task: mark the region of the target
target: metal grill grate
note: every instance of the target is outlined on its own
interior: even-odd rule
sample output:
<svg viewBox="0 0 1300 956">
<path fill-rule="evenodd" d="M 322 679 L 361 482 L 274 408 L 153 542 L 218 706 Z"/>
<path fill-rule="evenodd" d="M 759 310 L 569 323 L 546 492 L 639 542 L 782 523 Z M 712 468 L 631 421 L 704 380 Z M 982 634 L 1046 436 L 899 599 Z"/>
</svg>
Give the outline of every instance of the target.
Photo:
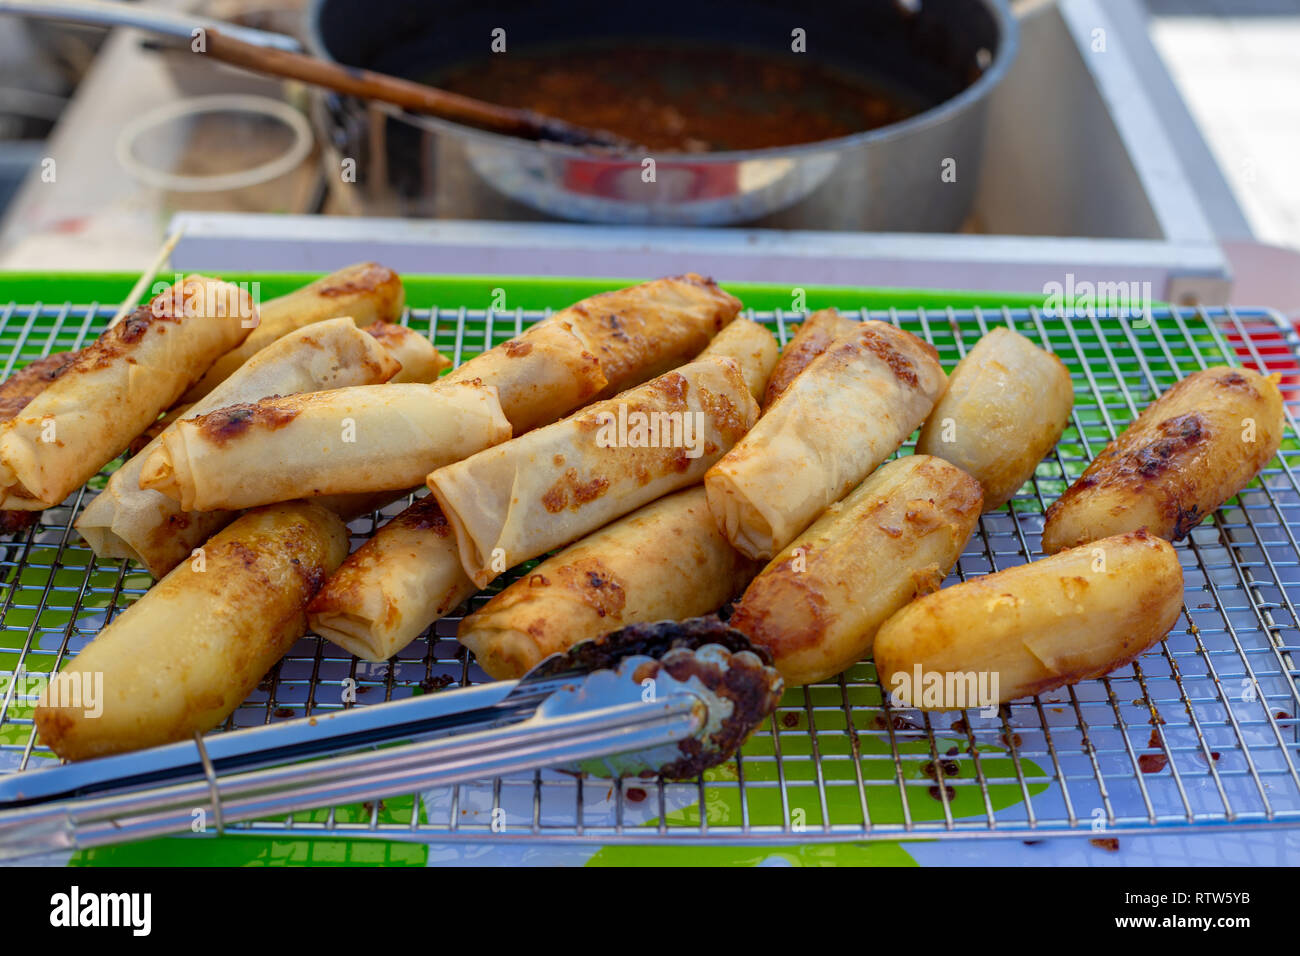
<svg viewBox="0 0 1300 956">
<path fill-rule="evenodd" d="M 240 827 L 267 835 L 378 836 L 396 841 L 515 840 L 571 842 L 780 842 L 922 837 L 1120 833 L 1180 826 L 1202 829 L 1257 825 L 1300 826 L 1300 693 L 1294 656 L 1300 649 L 1300 619 L 1290 590 L 1300 585 L 1300 446 L 1293 412 L 1300 395 L 1299 338 L 1278 315 L 1260 311 L 1160 310 L 1148 320 L 1085 316 L 1066 321 L 1028 309 L 872 313 L 932 342 L 948 370 L 991 325 L 1008 324 L 1060 355 L 1072 374 L 1077 395 L 1071 426 L 1028 486 L 1002 511 L 984 516 L 948 584 L 1039 557 L 1043 510 L 1141 408 L 1181 376 L 1213 364 L 1244 364 L 1281 374 L 1289 426 L 1281 451 L 1258 479 L 1177 545 L 1186 578 L 1185 610 L 1165 641 L 1111 676 L 1006 706 L 995 716 L 892 711 L 869 661 L 828 682 L 789 691 L 771 722 L 747 743 L 739 760 L 690 783 L 585 780 L 547 771 L 446 788 L 397 800 L 315 811 Z M 55 759 L 35 741 L 31 713 L 37 681 L 85 646 L 110 616 L 144 593 L 150 578 L 125 562 L 98 562 L 71 529 L 71 521 L 116 463 L 30 530 L 0 540 L 0 773 L 25 772 Z M 367 665 L 314 636 L 301 640 L 224 725 L 225 730 L 440 690 L 486 679 L 453 639 L 460 615 L 452 615 L 384 665 Z M 9 305 L 0 310 L 0 372 L 94 339 L 114 311 L 111 306 Z M 410 310 L 404 320 L 427 334 L 458 363 L 517 333 L 545 313 L 496 314 L 436 307 Z M 399 503 L 351 524 L 355 546 L 405 505 Z M 784 344 L 793 317 L 776 312 L 751 316 L 770 325 Z M 355 681 L 355 705 L 342 700 Z M 498 590 L 531 564 L 498 581 Z"/>
</svg>

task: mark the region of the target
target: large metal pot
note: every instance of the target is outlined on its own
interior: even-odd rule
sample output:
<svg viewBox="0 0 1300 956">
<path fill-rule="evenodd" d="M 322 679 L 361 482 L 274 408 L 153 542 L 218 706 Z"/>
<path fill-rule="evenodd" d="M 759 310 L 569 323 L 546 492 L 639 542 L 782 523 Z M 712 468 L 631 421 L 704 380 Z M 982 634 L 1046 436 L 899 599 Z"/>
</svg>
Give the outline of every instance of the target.
<svg viewBox="0 0 1300 956">
<path fill-rule="evenodd" d="M 793 30 L 804 30 L 808 56 L 921 92 L 936 105 L 901 122 L 842 138 L 782 148 L 700 154 L 650 154 L 655 161 L 654 182 L 645 182 L 642 156 L 601 157 L 573 148 L 524 141 L 426 117 L 388 118 L 347 98 L 327 97 L 332 136 L 346 156 L 382 150 L 359 163 L 359 171 L 408 196 L 430 193 L 447 167 L 461 159 L 500 194 L 553 217 L 603 223 L 693 225 L 728 224 L 760 220 L 770 225 L 891 231 L 951 231 L 960 227 L 970 208 L 981 164 L 987 95 L 1004 76 L 1015 53 L 1018 32 L 1005 0 L 859 0 L 849 3 L 778 0 L 737 0 L 710 4 L 665 0 L 649 5 L 590 0 L 544 5 L 519 0 L 488 5 L 466 0 L 413 4 L 400 0 L 313 0 L 305 38 L 313 53 L 338 62 L 418 79 L 437 66 L 488 53 L 494 29 L 505 29 L 509 50 L 532 49 L 574 40 L 638 37 L 735 44 L 788 57 Z"/>
</svg>

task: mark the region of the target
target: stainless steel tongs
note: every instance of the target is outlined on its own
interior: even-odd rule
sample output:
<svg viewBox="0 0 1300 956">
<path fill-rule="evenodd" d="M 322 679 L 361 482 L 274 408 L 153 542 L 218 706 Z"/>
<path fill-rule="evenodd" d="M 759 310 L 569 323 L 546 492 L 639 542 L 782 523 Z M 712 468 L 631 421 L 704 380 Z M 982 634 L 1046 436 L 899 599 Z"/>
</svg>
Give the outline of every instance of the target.
<svg viewBox="0 0 1300 956">
<path fill-rule="evenodd" d="M 0 778 L 0 860 L 61 849 L 78 849 L 190 830 L 198 810 L 211 815 L 218 833 L 230 824 L 298 811 L 412 793 L 433 786 L 553 766 L 601 776 L 660 774 L 672 778 L 692 777 L 730 757 L 748 735 L 775 707 L 784 687 L 765 652 L 715 618 L 632 626 L 543 661 L 523 678 L 310 717 Z"/>
</svg>

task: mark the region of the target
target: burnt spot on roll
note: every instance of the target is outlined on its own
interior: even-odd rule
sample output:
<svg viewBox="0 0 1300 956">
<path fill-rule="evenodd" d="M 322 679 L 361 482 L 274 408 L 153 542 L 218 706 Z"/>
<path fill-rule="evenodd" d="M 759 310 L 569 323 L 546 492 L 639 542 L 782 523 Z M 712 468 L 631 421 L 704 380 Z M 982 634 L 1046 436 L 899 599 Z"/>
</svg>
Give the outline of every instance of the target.
<svg viewBox="0 0 1300 956">
<path fill-rule="evenodd" d="M 1162 482 L 1175 472 L 1190 466 L 1191 460 L 1212 441 L 1208 420 L 1201 413 L 1193 412 L 1163 420 L 1140 429 L 1137 423 L 1104 449 L 1077 480 L 1047 510 L 1045 519 L 1049 522 L 1073 500 L 1095 488 L 1114 487 L 1139 490 Z M 1174 497 L 1164 505 L 1172 520 L 1191 521 L 1191 509 L 1184 509 Z"/>
<path fill-rule="evenodd" d="M 1218 387 L 1242 392 L 1248 395 L 1252 401 L 1261 401 L 1262 397 L 1252 381 L 1240 371 L 1232 370 L 1216 378 L 1215 383 Z"/>
<path fill-rule="evenodd" d="M 57 353 L 34 360 L 21 369 L 13 373 L 0 384 L 0 422 L 13 418 L 50 384 L 64 374 L 80 354 L 80 351 Z"/>
<path fill-rule="evenodd" d="M 624 330 L 622 321 L 617 313 L 609 313 L 604 318 L 604 323 L 613 337 L 623 341 L 628 339 L 627 332 Z"/>
<path fill-rule="evenodd" d="M 202 436 L 214 444 L 222 445 L 256 427 L 274 430 L 284 427 L 298 417 L 299 409 L 277 405 L 274 401 L 279 395 L 256 403 L 242 403 L 219 409 L 193 420 Z"/>
<path fill-rule="evenodd" d="M 400 278 L 392 270 L 373 262 L 368 262 L 344 271 L 336 278 L 321 284 L 315 291 L 321 296 L 332 297 L 373 292 L 386 287 L 400 286 Z"/>
<path fill-rule="evenodd" d="M 837 347 L 838 351 L 850 353 L 863 349 L 869 351 L 882 361 L 899 381 L 911 388 L 917 387 L 918 379 L 914 365 L 907 355 L 898 347 L 897 340 L 899 335 L 906 334 L 890 328 L 889 333 L 873 327 L 881 323 L 864 323 L 849 342 Z M 938 358 L 937 350 L 916 339 L 917 344 L 928 348 L 934 359 Z"/>
<path fill-rule="evenodd" d="M 549 513 L 558 513 L 568 507 L 571 498 L 575 509 L 604 495 L 610 485 L 607 478 L 597 476 L 585 481 L 580 479 L 576 468 L 569 468 L 542 497 L 542 504 Z"/>
<path fill-rule="evenodd" d="M 504 343 L 504 351 L 507 357 L 512 358 L 518 358 L 526 356 L 532 352 L 534 347 L 532 343 L 522 339 L 516 338 Z"/>
<path fill-rule="evenodd" d="M 680 373 L 671 372 L 651 381 L 648 386 L 652 391 L 661 396 L 668 402 L 670 408 L 675 409 L 684 406 L 689 388 L 689 383 Z"/>
<path fill-rule="evenodd" d="M 585 557 L 556 569 L 556 584 L 570 590 L 599 617 L 619 619 L 626 604 L 626 593 L 622 585 L 612 573 L 597 557 Z"/>
<path fill-rule="evenodd" d="M 398 527 L 416 530 L 430 530 L 438 537 L 445 538 L 451 534 L 451 527 L 436 499 L 432 494 L 419 499 L 393 519 L 393 524 Z"/>
<path fill-rule="evenodd" d="M 399 325 L 384 321 L 377 321 L 364 328 L 365 333 L 385 345 L 390 346 L 397 344 L 410 331 Z M 312 341 L 304 338 L 303 341 L 312 344 L 316 344 Z"/>
<path fill-rule="evenodd" d="M 703 410 L 720 434 L 731 438 L 734 443 L 746 434 L 755 419 L 756 404 L 750 402 L 744 407 L 738 405 L 725 393 L 714 392 L 710 389 L 701 389 L 698 400 Z M 748 388 L 739 390 L 748 397 Z"/>
<path fill-rule="evenodd" d="M 1200 413 L 1191 413 L 1159 422 L 1155 427 L 1157 437 L 1147 444 L 1133 450 L 1131 454 L 1133 471 L 1145 478 L 1157 477 L 1162 474 L 1180 457 L 1208 438 L 1208 424 Z"/>
</svg>

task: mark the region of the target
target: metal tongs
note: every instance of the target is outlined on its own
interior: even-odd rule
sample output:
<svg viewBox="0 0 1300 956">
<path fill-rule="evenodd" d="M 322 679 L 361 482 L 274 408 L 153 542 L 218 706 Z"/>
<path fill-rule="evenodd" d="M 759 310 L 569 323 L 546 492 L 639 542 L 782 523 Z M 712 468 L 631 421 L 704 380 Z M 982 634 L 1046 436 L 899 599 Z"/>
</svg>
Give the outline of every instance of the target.
<svg viewBox="0 0 1300 956">
<path fill-rule="evenodd" d="M 730 758 L 753 729 L 774 710 L 784 687 L 766 652 L 714 617 L 627 627 L 544 660 L 519 681 L 504 681 L 296 720 L 0 778 L 0 860 L 63 849 L 81 849 L 190 830 L 197 811 L 210 812 L 219 833 L 229 824 L 298 811 L 412 793 L 426 788 L 546 767 L 610 777 L 642 775 L 688 778 Z"/>
</svg>

